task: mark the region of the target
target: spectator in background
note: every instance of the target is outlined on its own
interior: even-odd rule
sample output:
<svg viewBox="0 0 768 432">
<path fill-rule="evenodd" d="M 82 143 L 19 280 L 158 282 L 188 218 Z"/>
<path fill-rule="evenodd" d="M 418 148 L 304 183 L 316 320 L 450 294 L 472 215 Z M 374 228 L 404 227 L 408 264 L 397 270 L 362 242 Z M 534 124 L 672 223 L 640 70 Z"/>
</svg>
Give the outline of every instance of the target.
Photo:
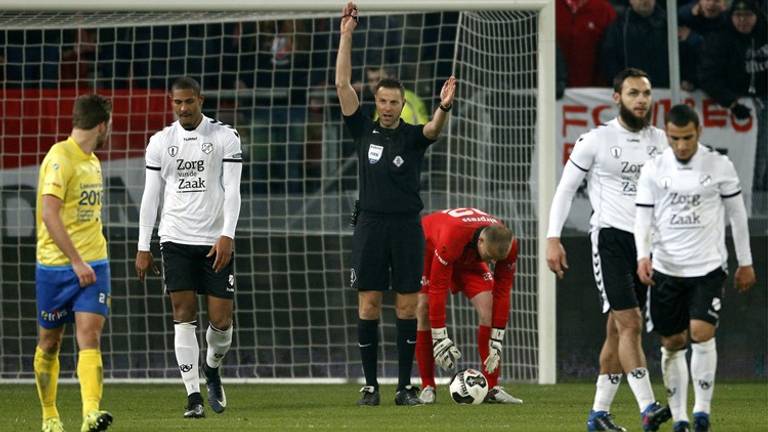
<svg viewBox="0 0 768 432">
<path fill-rule="evenodd" d="M 395 74 L 390 70 L 382 67 L 368 67 L 366 70 L 366 86 L 359 82 L 353 85 L 356 91 L 362 93 L 362 107 L 363 111 L 366 116 L 375 120 L 378 118 L 375 105 L 375 93 L 379 82 L 383 79 L 395 78 Z M 405 103 L 400 115 L 401 119 L 412 125 L 425 125 L 429 120 L 429 114 L 423 100 L 414 92 L 408 89 L 404 89 L 404 93 Z"/>
<path fill-rule="evenodd" d="M 704 39 L 708 34 L 719 31 L 726 25 L 727 21 L 725 0 L 700 0 L 686 3 L 678 9 L 678 33 L 681 49 L 681 56 L 680 60 L 682 87 L 686 90 L 693 90 L 697 85 L 696 71 Z"/>
<path fill-rule="evenodd" d="M 646 71 L 656 88 L 669 88 L 669 68 L 667 38 L 667 19 L 666 12 L 656 4 L 656 0 L 630 0 L 630 7 L 615 21 L 607 29 L 603 42 L 600 63 L 604 76 L 614 76 L 624 69 L 632 67 Z"/>
<path fill-rule="evenodd" d="M 766 16 L 754 0 L 735 0 L 728 14 L 728 23 L 721 31 L 711 34 L 705 39 L 699 64 L 698 75 L 702 89 L 719 104 L 730 109 L 733 116 L 738 119 L 747 119 L 751 114 L 751 109 L 740 103 L 739 98 L 752 97 L 757 108 L 758 129 L 753 186 L 753 191 L 765 193 L 768 189 L 768 134 L 768 100 L 766 87 L 768 79 L 768 44 Z"/>
<path fill-rule="evenodd" d="M 556 99 L 558 100 L 562 98 L 564 94 L 567 85 L 568 77 L 568 73 L 566 61 L 560 46 L 556 44 L 556 49 L 555 53 L 556 57 Z"/>
<path fill-rule="evenodd" d="M 609 84 L 605 76 L 601 76 L 597 61 L 601 42 L 608 27 L 616 18 L 616 13 L 612 6 L 605 0 L 556 0 L 556 41 L 562 52 L 567 67 L 568 87 L 579 87 L 602 86 Z M 608 77 L 613 77 L 616 73 L 611 73 Z"/>
<path fill-rule="evenodd" d="M 74 38 L 72 46 L 64 50 L 61 55 L 60 70 L 60 79 L 62 87 L 91 88 L 95 79 L 96 43 L 96 32 L 91 29 L 83 29 L 81 28 L 74 31 Z"/>
</svg>

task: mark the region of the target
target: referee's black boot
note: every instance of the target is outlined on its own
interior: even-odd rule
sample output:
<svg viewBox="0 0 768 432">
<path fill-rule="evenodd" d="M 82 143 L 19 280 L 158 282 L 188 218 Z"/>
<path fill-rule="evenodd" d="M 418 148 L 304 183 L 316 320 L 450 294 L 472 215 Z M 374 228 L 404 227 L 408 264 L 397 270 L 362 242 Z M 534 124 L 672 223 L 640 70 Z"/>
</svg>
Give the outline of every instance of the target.
<svg viewBox="0 0 768 432">
<path fill-rule="evenodd" d="M 362 394 L 361 398 L 357 402 L 358 406 L 376 406 L 380 405 L 380 398 L 379 391 L 375 387 L 366 385 L 367 386 L 362 387 L 360 391 Z"/>
<path fill-rule="evenodd" d="M 395 404 L 403 406 L 414 406 L 423 405 L 424 403 L 418 396 L 419 388 L 411 385 L 407 385 L 402 389 L 397 391 L 395 397 Z"/>
</svg>

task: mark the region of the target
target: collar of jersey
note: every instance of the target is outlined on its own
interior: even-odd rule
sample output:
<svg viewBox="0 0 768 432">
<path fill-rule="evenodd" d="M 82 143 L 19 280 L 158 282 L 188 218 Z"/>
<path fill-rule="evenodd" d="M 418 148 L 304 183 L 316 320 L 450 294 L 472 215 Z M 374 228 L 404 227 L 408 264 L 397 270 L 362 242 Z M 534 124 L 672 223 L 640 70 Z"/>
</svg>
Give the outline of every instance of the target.
<svg viewBox="0 0 768 432">
<path fill-rule="evenodd" d="M 79 159 L 85 160 L 90 159 L 93 154 L 89 155 L 85 153 L 77 142 L 70 135 L 65 142 L 65 148 L 74 156 Z"/>
<path fill-rule="evenodd" d="M 378 119 L 375 123 L 375 127 L 374 130 L 378 130 L 381 133 L 385 135 L 392 135 L 396 133 L 403 127 L 404 122 L 401 120 L 397 128 L 392 129 L 388 128 L 385 128 L 379 124 Z"/>
<path fill-rule="evenodd" d="M 195 133 L 201 131 L 205 124 L 211 121 L 212 120 L 203 114 L 202 115 L 202 119 L 195 129 L 189 130 L 185 129 L 177 119 L 176 124 L 178 128 L 178 129 L 185 133 Z"/>
</svg>

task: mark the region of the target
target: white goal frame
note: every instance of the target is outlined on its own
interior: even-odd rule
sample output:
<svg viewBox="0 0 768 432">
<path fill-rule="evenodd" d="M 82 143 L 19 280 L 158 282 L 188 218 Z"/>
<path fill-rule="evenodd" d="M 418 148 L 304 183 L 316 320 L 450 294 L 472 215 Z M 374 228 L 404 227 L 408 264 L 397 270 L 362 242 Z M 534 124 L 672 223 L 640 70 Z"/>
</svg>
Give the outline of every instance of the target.
<svg viewBox="0 0 768 432">
<path fill-rule="evenodd" d="M 556 309 L 555 278 L 547 268 L 545 259 L 546 235 L 546 220 L 555 187 L 555 67 L 555 17 L 554 0 L 389 0 L 385 1 L 362 0 L 357 3 L 367 12 L 398 11 L 521 10 L 538 12 L 537 59 L 538 100 L 545 102 L 539 104 L 536 116 L 536 129 L 535 136 L 538 156 L 535 160 L 538 186 L 535 199 L 538 217 L 537 304 L 538 343 L 538 383 L 543 384 L 554 384 L 556 380 Z M 345 0 L 241 0 L 234 2 L 213 2 L 209 0 L 124 0 L 69 0 L 64 2 L 47 0 L 0 0 L 0 9 L 7 11 L 112 11 L 117 12 L 140 11 L 235 11 L 283 11 L 328 12 L 342 10 Z"/>
</svg>

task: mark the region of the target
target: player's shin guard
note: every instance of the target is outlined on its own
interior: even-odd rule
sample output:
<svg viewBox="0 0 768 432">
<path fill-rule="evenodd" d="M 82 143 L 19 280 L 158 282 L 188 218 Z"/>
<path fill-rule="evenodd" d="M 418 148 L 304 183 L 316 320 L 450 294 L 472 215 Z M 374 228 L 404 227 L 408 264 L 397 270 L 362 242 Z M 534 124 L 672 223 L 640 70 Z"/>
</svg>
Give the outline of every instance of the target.
<svg viewBox="0 0 768 432">
<path fill-rule="evenodd" d="M 488 388 L 491 389 L 498 384 L 499 371 L 501 370 L 501 364 L 493 373 L 489 373 L 485 368 L 484 363 L 488 356 L 490 351 L 489 345 L 492 327 L 479 325 L 477 332 L 477 337 L 478 349 L 480 357 L 482 371 L 488 382 Z"/>
<path fill-rule="evenodd" d="M 221 330 L 209 324 L 206 334 L 207 350 L 206 360 L 207 364 L 210 368 L 218 368 L 221 364 L 225 355 L 229 350 L 232 342 L 233 326 L 231 324 L 227 330 Z"/>
<path fill-rule="evenodd" d="M 411 384 L 411 374 L 415 348 L 417 341 L 417 319 L 402 319 L 398 318 L 396 322 L 398 353 L 398 381 L 397 390 L 401 390 Z"/>
<path fill-rule="evenodd" d="M 713 394 L 717 361 L 717 352 L 716 350 L 715 337 L 707 341 L 692 344 L 691 369 L 691 375 L 695 396 L 693 413 L 710 413 L 711 406 L 711 402 Z"/>
<path fill-rule="evenodd" d="M 656 400 L 655 399 L 648 374 L 647 368 L 643 367 L 639 367 L 630 371 L 627 375 L 627 380 L 634 394 L 639 407 L 640 412 L 644 412 L 642 411 Z"/>
<path fill-rule="evenodd" d="M 101 352 L 97 349 L 85 349 L 78 352 L 77 374 L 81 389 L 82 409 L 84 419 L 90 412 L 98 410 L 102 396 L 103 388 L 103 368 Z"/>
<path fill-rule="evenodd" d="M 59 417 L 56 405 L 57 386 L 60 367 L 58 351 L 54 353 L 48 354 L 36 346 L 34 358 L 34 366 L 35 378 L 38 394 L 42 409 L 42 416 L 44 421 L 49 418 L 55 417 Z"/>
<path fill-rule="evenodd" d="M 618 373 L 619 374 L 599 374 L 596 383 L 596 390 L 592 410 L 596 412 L 602 411 L 609 412 L 613 401 L 621 382 L 622 374 Z"/>
<path fill-rule="evenodd" d="M 367 386 L 372 386 L 378 391 L 377 370 L 378 338 L 378 328 L 379 320 L 370 320 L 358 319 L 358 344 L 360 349 L 362 366 Z"/>
<path fill-rule="evenodd" d="M 424 330 L 422 331 L 417 331 L 416 344 L 416 353 L 415 353 L 421 379 L 422 388 L 429 386 L 434 388 L 436 387 L 434 375 L 434 359 L 432 349 L 432 345 L 431 330 Z"/>
<path fill-rule="evenodd" d="M 197 321 L 183 323 L 175 322 L 174 327 L 174 331 L 175 335 L 174 344 L 177 362 L 188 395 L 200 392 L 198 365 L 199 357 L 199 347 L 196 335 L 196 331 Z"/>
<path fill-rule="evenodd" d="M 662 347 L 661 349 L 662 355 L 661 364 L 664 383 L 666 389 L 668 402 L 672 415 L 673 421 L 688 421 L 687 408 L 688 372 L 688 367 L 686 359 L 686 349 L 678 350 L 672 350 Z"/>
</svg>

